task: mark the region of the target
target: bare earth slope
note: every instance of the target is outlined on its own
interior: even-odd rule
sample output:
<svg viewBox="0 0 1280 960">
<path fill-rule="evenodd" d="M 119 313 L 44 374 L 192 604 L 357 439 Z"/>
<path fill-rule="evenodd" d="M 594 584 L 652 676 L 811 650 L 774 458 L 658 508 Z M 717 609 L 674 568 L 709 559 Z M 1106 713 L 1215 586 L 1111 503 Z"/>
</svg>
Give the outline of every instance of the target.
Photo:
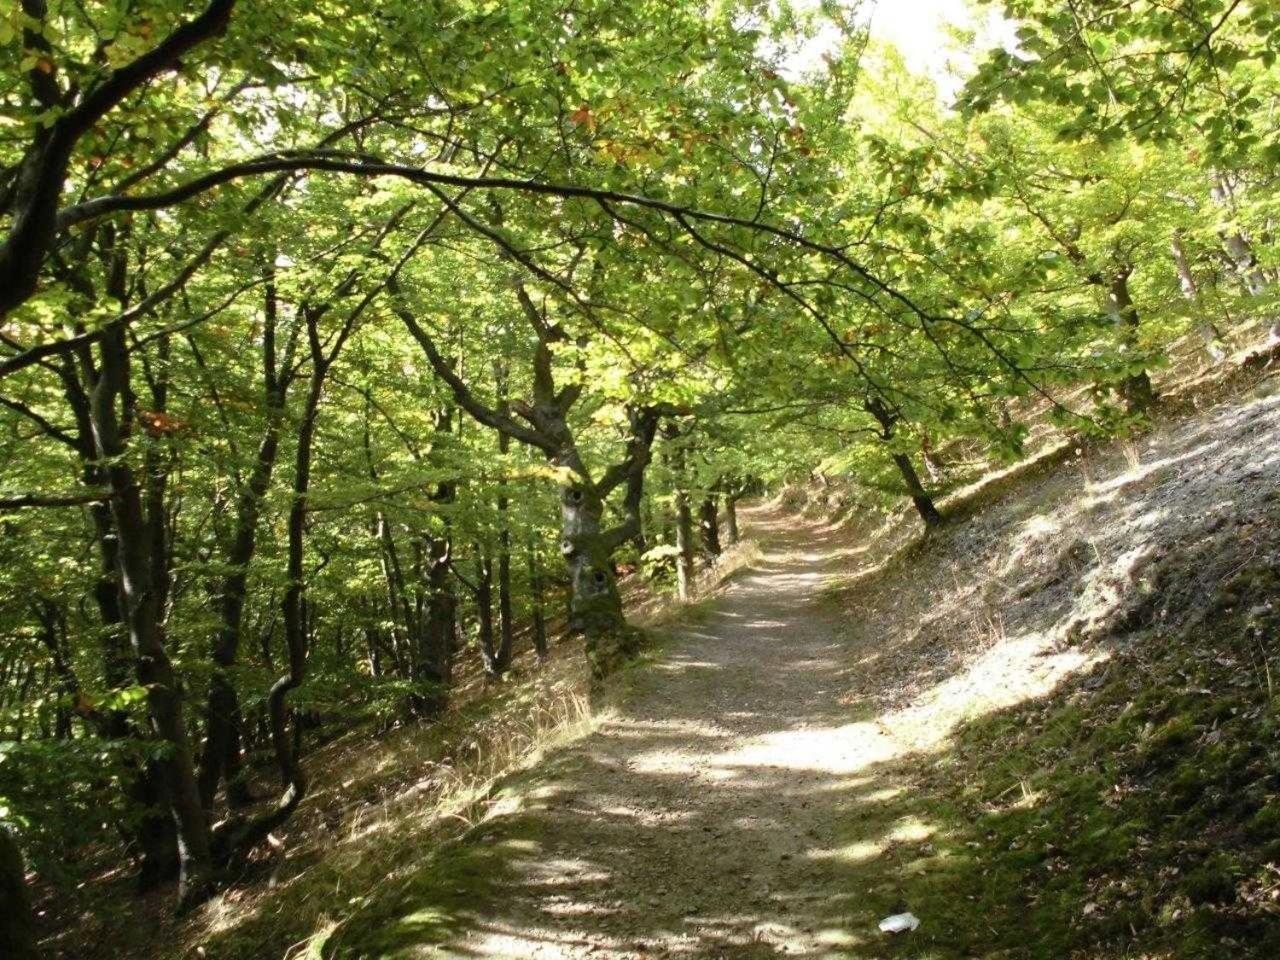
<svg viewBox="0 0 1280 960">
<path fill-rule="evenodd" d="M 1280 855 L 1276 802 L 1274 589 L 1280 402 L 1261 395 L 1167 426 L 1141 442 L 1095 450 L 1023 486 L 933 541 L 885 557 L 843 534 L 763 506 L 748 512 L 749 533 L 761 540 L 764 559 L 676 632 L 659 662 L 636 672 L 622 707 L 594 734 L 501 791 L 486 822 L 343 923 L 324 953 L 338 956 L 571 957 L 1262 957 L 1279 942 L 1266 843 Z M 1181 881 L 1219 851 L 1234 851 L 1203 899 Z M 879 918 L 905 908 L 921 913 L 921 930 L 891 939 L 876 930 Z M 1203 809 L 1203 822 L 1172 823 L 1178 811 Z M 1219 829 L 1206 848 L 1182 834 Z"/>
</svg>

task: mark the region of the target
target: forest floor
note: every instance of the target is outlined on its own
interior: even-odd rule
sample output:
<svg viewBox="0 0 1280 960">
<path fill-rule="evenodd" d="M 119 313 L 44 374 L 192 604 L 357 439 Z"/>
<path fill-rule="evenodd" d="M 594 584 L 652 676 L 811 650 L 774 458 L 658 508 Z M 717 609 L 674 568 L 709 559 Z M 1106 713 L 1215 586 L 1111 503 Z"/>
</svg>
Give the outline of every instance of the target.
<svg viewBox="0 0 1280 960">
<path fill-rule="evenodd" d="M 954 498 L 951 524 L 925 539 L 900 522 L 876 531 L 829 525 L 762 503 L 744 513 L 761 558 L 675 627 L 654 661 L 628 674 L 623 702 L 596 729 L 493 792 L 484 821 L 416 863 L 309 944 L 324 957 L 761 958 L 1215 958 L 1280 956 L 1280 648 L 1280 399 L 1265 376 L 1239 397 L 1165 419 L 1142 439 L 1066 448 L 1009 483 Z M 920 917 L 919 930 L 894 936 L 878 932 L 879 919 L 907 909 Z"/>
</svg>

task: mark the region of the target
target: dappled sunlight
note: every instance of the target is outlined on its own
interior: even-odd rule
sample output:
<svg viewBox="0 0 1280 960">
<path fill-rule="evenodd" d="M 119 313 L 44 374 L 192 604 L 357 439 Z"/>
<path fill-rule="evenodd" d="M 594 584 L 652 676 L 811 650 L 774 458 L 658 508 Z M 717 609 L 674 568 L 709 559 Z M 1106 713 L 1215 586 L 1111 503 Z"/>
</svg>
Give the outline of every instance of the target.
<svg viewBox="0 0 1280 960">
<path fill-rule="evenodd" d="M 503 852 L 486 870 L 491 892 L 453 905 L 445 918 L 397 928 L 396 946 L 410 955 L 507 958 L 680 958 L 881 957 L 887 945 L 878 920 L 913 906 L 900 898 L 908 877 L 928 882 L 980 870 L 967 834 L 919 799 L 920 773 L 942 769 L 964 731 L 1061 695 L 1106 672 L 1118 646 L 1105 640 L 1133 627 L 1132 610 L 1158 595 L 1152 578 L 1170 549 L 1158 540 L 1172 529 L 1189 543 L 1203 539 L 1226 503 L 1258 502 L 1266 489 L 1228 489 L 1219 474 L 1253 476 L 1278 462 L 1265 442 L 1280 408 L 1272 403 L 1208 436 L 1169 432 L 1144 448 L 1115 451 L 1044 479 L 1048 492 L 944 530 L 927 552 L 900 538 L 854 551 L 838 529 L 785 523 L 761 508 L 743 510 L 750 523 L 773 527 L 764 548 L 718 600 L 677 631 L 672 651 L 639 680 L 632 697 L 518 801 L 502 800 L 482 827 L 484 848 Z M 1017 779 L 985 805 L 990 815 L 1033 815 L 1059 798 Z M 453 896 L 438 884 L 418 911 Z"/>
<path fill-rule="evenodd" d="M 967 664 L 963 670 L 923 693 L 911 706 L 885 715 L 881 722 L 891 736 L 909 750 L 936 749 L 944 745 L 959 724 L 1049 693 L 1070 675 L 1089 669 L 1106 659 L 1108 654 L 1100 649 L 1091 651 L 1071 650 L 1055 653 L 1055 640 L 1040 633 L 1022 637 L 1007 638 Z"/>
<path fill-rule="evenodd" d="M 943 750 L 957 724 L 1043 694 L 1103 656 L 1055 648 L 1049 634 L 1017 633 L 984 638 L 981 651 L 921 691 L 910 703 L 870 711 L 860 702 L 840 703 L 851 669 L 848 651 L 838 640 L 841 617 L 815 595 L 833 571 L 829 553 L 795 549 L 788 531 L 697 625 L 680 630 L 678 648 L 652 671 L 635 698 L 581 745 L 555 775 L 553 790 L 531 784 L 511 814 L 491 817 L 487 845 L 532 830 L 537 849 L 506 847 L 498 914 L 470 911 L 445 955 L 485 957 L 596 957 L 830 957 L 878 942 L 879 894 L 869 902 L 859 888 L 858 870 L 874 870 L 885 857 L 928 858 L 939 828 L 927 818 L 902 811 L 911 793 L 905 771 L 920 758 Z"/>
</svg>

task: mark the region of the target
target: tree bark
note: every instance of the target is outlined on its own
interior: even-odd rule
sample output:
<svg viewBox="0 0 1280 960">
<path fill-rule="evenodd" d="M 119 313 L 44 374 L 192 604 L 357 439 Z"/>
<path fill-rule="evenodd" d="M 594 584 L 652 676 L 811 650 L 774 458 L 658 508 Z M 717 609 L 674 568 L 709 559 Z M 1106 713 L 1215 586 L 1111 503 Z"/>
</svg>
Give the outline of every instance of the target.
<svg viewBox="0 0 1280 960">
<path fill-rule="evenodd" d="M 912 502 L 919 515 L 927 528 L 935 528 L 943 524 L 943 519 L 933 500 L 924 487 L 908 455 L 904 453 L 893 453 L 892 458 L 903 479 Z"/>
<path fill-rule="evenodd" d="M 1136 349 L 1140 318 L 1128 286 L 1129 272 L 1123 269 L 1112 277 L 1107 296 L 1108 309 L 1123 326 L 1122 340 L 1131 348 Z M 1124 380 L 1121 391 L 1130 412 L 1137 414 L 1145 412 L 1155 400 L 1155 394 L 1148 373 L 1144 370 L 1128 375 Z"/>
<path fill-rule="evenodd" d="M 920 447 L 922 461 L 931 482 L 938 485 L 944 478 L 944 470 L 936 456 L 928 430 L 922 427 Z"/>
<path fill-rule="evenodd" d="M 577 448 L 566 416 L 584 389 L 578 382 L 557 390 L 554 382 L 551 344 L 565 338 L 562 330 L 550 326 L 520 284 L 516 292 L 538 339 L 533 362 L 533 403 L 511 404 L 525 423 L 519 422 L 505 410 L 489 407 L 479 401 L 406 307 L 395 310 L 427 356 L 437 376 L 449 386 L 460 406 L 479 422 L 543 452 L 551 466 L 562 469 L 571 478 L 561 484 L 561 552 L 568 566 L 571 589 L 569 631 L 583 634 L 592 675 L 599 680 L 636 652 L 639 635 L 626 624 L 613 566 L 613 552 L 638 532 L 643 479 L 661 407 L 630 410 L 632 432 L 626 457 L 608 470 L 598 484 L 594 481 Z M 627 520 L 607 532 L 602 525 L 605 497 L 624 482 L 627 492 L 623 502 Z"/>
<path fill-rule="evenodd" d="M 602 529 L 603 502 L 593 488 L 580 484 L 561 488 L 562 537 L 561 549 L 568 568 L 571 585 L 570 630 L 584 634 L 587 657 L 593 676 L 599 680 L 614 671 L 636 651 L 636 637 L 626 622 L 614 572 L 613 553 L 616 546 Z"/>
<path fill-rule="evenodd" d="M 0 956 L 12 960 L 35 960 L 38 956 L 31 902 L 25 879 L 25 868 L 21 852 L 9 831 L 0 825 Z"/>
<path fill-rule="evenodd" d="M 536 545 L 531 538 L 527 551 L 528 579 L 530 595 L 532 628 L 532 641 L 535 652 L 540 661 L 545 661 L 548 655 L 544 600 L 542 593 L 544 587 Z"/>
<path fill-rule="evenodd" d="M 678 600 L 688 603 L 692 598 L 694 586 L 694 554 L 692 520 L 688 492 L 683 489 L 677 489 L 674 499 L 676 519 L 676 544 L 677 548 L 676 567 Z"/>
<path fill-rule="evenodd" d="M 718 494 L 708 493 L 701 501 L 699 511 L 699 525 L 702 544 L 702 551 L 707 563 L 715 563 L 722 553 L 722 549 L 719 532 L 718 505 Z"/>
<path fill-rule="evenodd" d="M 732 493 L 725 496 L 725 522 L 727 543 L 731 546 L 737 544 L 740 540 L 740 536 L 736 506 L 738 497 Z"/>
<path fill-rule="evenodd" d="M 480 554 L 477 565 L 474 597 L 478 622 L 478 643 L 486 674 L 491 677 L 500 677 L 506 668 L 506 663 L 499 663 L 499 655 L 494 643 L 493 594 L 494 571 L 492 558 L 484 551 L 478 550 Z"/>
<path fill-rule="evenodd" d="M 180 900 L 189 903 L 206 895 L 213 879 L 209 827 L 201 801 L 183 713 L 181 686 L 166 651 L 154 557 L 141 498 L 142 487 L 125 458 L 126 448 L 116 406 L 128 392 L 128 349 L 123 328 L 115 328 L 100 340 L 100 368 L 90 397 L 92 425 L 98 456 L 108 464 L 104 472 L 114 495 L 110 503 L 118 544 L 119 582 L 129 640 L 134 653 L 138 682 L 147 689 L 150 717 L 156 735 L 167 744 L 165 755 L 158 763 L 163 776 L 166 798 L 177 828 Z"/>
<path fill-rule="evenodd" d="M 452 542 L 448 532 L 448 514 L 445 510 L 446 533 L 427 538 L 424 547 L 424 564 L 426 573 L 427 613 L 413 660 L 413 680 L 422 687 L 413 699 L 413 708 L 418 715 L 427 718 L 439 715 L 447 705 L 456 648 L 456 616 L 457 602 L 452 571 Z M 432 495 L 432 501 L 446 507 L 456 499 L 457 484 L 452 480 L 444 480 L 437 485 Z M 434 430 L 438 433 L 450 433 L 453 428 L 453 412 L 447 408 L 441 408 L 434 415 Z"/>
<path fill-rule="evenodd" d="M 1199 286 L 1193 272 L 1179 231 L 1175 230 L 1172 235 L 1170 244 L 1173 257 L 1179 278 L 1180 288 L 1185 299 L 1191 304 L 1196 315 L 1196 331 L 1212 361 L 1216 363 L 1225 359 L 1226 354 L 1221 333 L 1212 320 L 1204 316 Z"/>
<path fill-rule="evenodd" d="M 98 572 L 93 591 L 101 622 L 103 676 L 109 690 L 123 689 L 129 682 L 131 666 L 119 576 L 120 564 L 119 543 L 112 511 L 107 502 L 96 502 L 90 508 L 98 560 Z M 179 876 L 176 830 L 173 817 L 158 780 L 161 775 L 154 764 L 138 764 L 125 789 L 131 803 L 141 811 L 133 840 L 140 858 L 137 886 L 144 893 Z M 78 365 L 68 360 L 56 368 L 64 387 L 64 393 L 76 424 L 75 447 L 81 460 L 81 481 L 87 488 L 98 489 L 109 482 L 98 456 L 93 423 L 91 398 L 84 385 L 97 377 L 90 349 L 86 347 L 78 351 Z M 116 740 L 145 735 L 134 730 L 127 711 L 111 710 L 102 713 L 102 736 Z"/>
<path fill-rule="evenodd" d="M 427 578 L 430 597 L 427 618 L 421 638 L 422 644 L 415 658 L 415 681 L 423 687 L 415 698 L 415 710 L 424 717 L 437 716 L 446 707 L 455 653 L 456 613 L 456 597 L 451 570 L 452 556 L 451 542 L 447 536 L 430 539 L 427 552 Z"/>
<path fill-rule="evenodd" d="M 909 455 L 902 452 L 891 453 L 891 458 L 903 480 L 909 497 L 928 530 L 939 527 L 944 521 L 932 498 L 923 485 Z M 888 445 L 893 439 L 897 424 L 901 418 L 900 412 L 890 406 L 884 398 L 877 396 L 868 396 L 864 402 L 864 408 L 876 421 L 880 428 L 880 437 Z"/>
<path fill-rule="evenodd" d="M 514 630 L 511 585 L 511 536 L 505 468 L 506 457 L 510 447 L 510 437 L 498 430 L 498 448 L 503 460 L 503 473 L 498 482 L 497 508 L 499 528 L 497 583 L 498 593 L 498 643 L 490 672 L 499 677 L 509 668 L 513 654 Z M 505 413 L 508 408 L 507 393 L 507 372 L 501 364 L 495 362 L 495 382 L 499 400 L 499 409 Z"/>
<path fill-rule="evenodd" d="M 504 672 L 510 665 L 513 653 L 514 637 L 514 620 L 512 590 L 510 536 L 510 529 L 506 527 L 504 518 L 504 526 L 500 533 L 497 579 L 498 601 L 498 646 L 495 660 L 500 672 Z"/>
<path fill-rule="evenodd" d="M 228 800 L 240 807 L 252 800 L 241 772 L 238 730 L 240 707 L 230 672 L 237 659 L 243 631 L 243 612 L 247 594 L 249 566 L 256 551 L 257 531 L 263 499 L 269 489 L 279 449 L 280 432 L 291 375 L 281 375 L 276 355 L 277 298 L 274 283 L 267 284 L 263 338 L 263 372 L 266 421 L 249 478 L 238 494 L 234 530 L 223 559 L 229 572 L 219 583 L 217 594 L 219 624 L 212 653 L 214 664 L 206 709 L 206 728 L 198 779 L 202 803 L 211 812 L 219 783 L 227 773 Z M 286 363 L 292 356 L 292 340 L 286 351 Z"/>
<path fill-rule="evenodd" d="M 289 730 L 288 695 L 304 683 L 310 635 L 304 564 L 309 491 L 315 432 L 328 374 L 372 297 L 370 292 L 348 314 L 330 340 L 321 341 L 320 321 L 330 305 L 299 305 L 311 359 L 311 374 L 298 428 L 294 462 L 294 480 L 287 526 L 286 591 L 281 605 L 288 670 L 276 679 L 268 694 L 267 705 L 270 734 L 283 789 L 273 809 L 250 820 L 228 819 L 216 837 L 220 861 L 231 862 L 240 859 L 290 817 L 307 792 L 308 780 L 299 759 L 300 727 L 295 716 L 292 737 Z"/>
</svg>

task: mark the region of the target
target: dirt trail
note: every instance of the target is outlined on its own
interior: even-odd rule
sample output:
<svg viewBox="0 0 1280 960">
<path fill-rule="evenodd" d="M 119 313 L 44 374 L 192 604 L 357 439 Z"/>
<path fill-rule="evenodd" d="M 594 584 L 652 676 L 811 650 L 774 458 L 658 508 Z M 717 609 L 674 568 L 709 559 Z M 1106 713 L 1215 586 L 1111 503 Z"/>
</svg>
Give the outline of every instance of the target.
<svg viewBox="0 0 1280 960">
<path fill-rule="evenodd" d="M 849 708 L 838 705 L 847 654 L 837 643 L 837 609 L 819 601 L 824 578 L 839 571 L 843 551 L 836 537 L 790 517 L 759 509 L 747 513 L 752 535 L 762 540 L 765 559 L 735 581 L 697 624 L 681 627 L 670 651 L 602 730 L 561 757 L 511 822 L 498 815 L 484 842 L 513 848 L 508 874 L 451 946 L 437 947 L 439 955 L 481 957 L 754 957 L 827 955 L 873 934 L 875 918 L 854 909 L 860 892 L 850 887 L 834 835 L 878 796 L 895 794 L 899 785 L 868 769 L 895 753 L 891 740 L 872 723 L 853 722 Z M 866 843 L 881 842 L 881 826 L 870 816 Z"/>
<path fill-rule="evenodd" d="M 1044 796 L 1027 785 L 1026 771 L 1056 776 L 1055 739 L 1001 773 L 1010 734 L 999 722 L 1000 711 L 1020 709 L 1016 728 L 1062 729 L 1065 743 L 1093 735 L 1079 726 L 1093 697 L 1100 725 L 1125 719 L 1106 705 L 1142 701 L 1155 712 L 1104 750 L 1139 742 L 1130 780 L 1151 775 L 1141 755 L 1171 691 L 1198 698 L 1205 683 L 1242 684 L 1233 676 L 1192 684 L 1176 657 L 1164 674 L 1151 672 L 1173 636 L 1249 564 L 1271 563 L 1280 477 L 1280 394 L 1270 391 L 1162 426 L 1140 441 L 1085 450 L 1019 482 L 1017 494 L 942 530 L 926 549 L 883 563 L 895 545 L 759 507 L 745 516 L 764 556 L 707 606 L 692 609 L 658 663 L 634 672 L 623 706 L 598 731 L 503 787 L 486 821 L 412 872 L 398 893 L 373 896 L 339 933 L 335 957 L 666 958 L 1069 956 L 1024 947 L 1045 932 L 1020 926 L 1030 916 L 1053 921 L 1054 943 L 1081 941 L 1108 894 L 1098 875 L 1128 896 L 1129 848 L 1077 850 L 1100 867 L 1085 878 L 1060 859 L 1075 836 L 1110 836 L 1113 825 L 1149 832 L 1181 872 L 1197 861 L 1165 842 L 1164 818 L 1116 797 L 1113 779 L 1044 782 Z M 922 930 L 891 941 L 876 929 L 879 918 L 907 908 L 921 913 Z M 983 717 L 995 725 L 961 757 L 951 735 Z M 1199 655 L 1194 656 L 1247 672 L 1253 652 Z M 1109 687 L 1113 664 L 1117 678 L 1152 676 L 1160 691 Z M 975 780 L 958 808 L 955 778 Z M 1134 956 L 1128 946 L 1088 956 Z M 1153 923 L 1143 936 L 1158 941 L 1166 927 Z M 1252 611 L 1260 599 L 1241 593 L 1242 610 Z M 1236 771 L 1240 783 L 1264 774 Z"/>
</svg>

